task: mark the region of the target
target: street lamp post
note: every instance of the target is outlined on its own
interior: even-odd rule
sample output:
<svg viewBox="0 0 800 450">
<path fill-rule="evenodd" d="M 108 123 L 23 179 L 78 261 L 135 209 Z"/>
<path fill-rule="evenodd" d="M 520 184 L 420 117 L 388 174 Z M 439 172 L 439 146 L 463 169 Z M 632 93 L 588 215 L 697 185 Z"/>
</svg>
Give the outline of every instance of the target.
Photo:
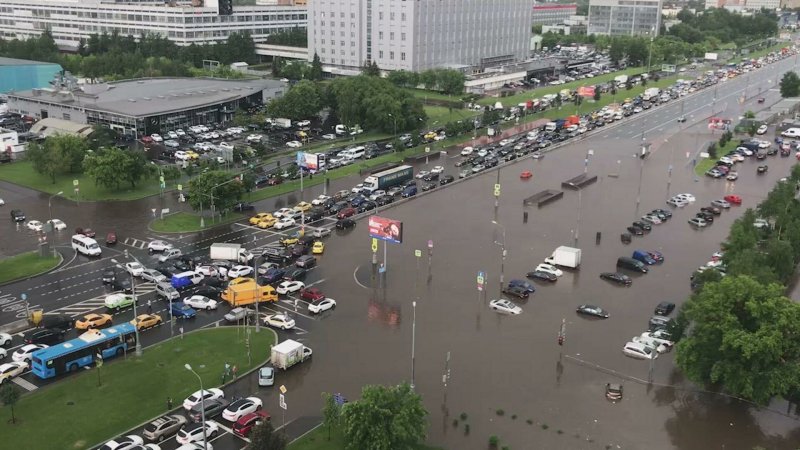
<svg viewBox="0 0 800 450">
<path fill-rule="evenodd" d="M 507 254 L 506 247 L 506 230 L 504 226 L 499 223 L 495 219 L 491 222 L 502 229 L 502 242 L 494 241 L 495 244 L 500 246 L 502 250 L 501 270 L 500 281 L 500 290 L 502 293 L 504 286 L 504 267 Z"/>
<path fill-rule="evenodd" d="M 394 114 L 389 113 L 388 116 L 392 118 L 393 118 L 394 126 L 394 132 L 393 136 L 397 137 L 396 136 L 397 134 L 396 131 L 397 127 L 396 125 L 397 121 L 395 116 L 392 115 Z"/>
<path fill-rule="evenodd" d="M 416 306 L 417 302 L 413 300 L 412 304 L 412 308 L 413 312 L 412 317 L 412 340 L 411 363 L 411 385 L 412 391 L 415 387 L 415 341 L 416 319 Z"/>
<path fill-rule="evenodd" d="M 54 197 L 59 196 L 63 194 L 63 191 L 59 191 L 59 192 L 50 196 L 48 200 L 48 205 L 49 219 L 52 220 L 51 202 Z"/>
<path fill-rule="evenodd" d="M 137 311 L 137 307 L 136 284 L 135 278 L 132 273 L 129 273 L 131 279 L 133 302 L 133 308 L 134 322 L 138 316 Z M 139 333 L 139 328 L 136 323 L 134 326 L 136 344 L 135 345 L 135 354 L 138 358 L 142 356 L 142 350 Z M 116 267 L 124 271 L 128 271 L 115 259 L 111 259 L 111 262 L 116 265 Z M 138 263 L 141 264 L 134 256 L 129 256 L 132 258 Z"/>
<path fill-rule="evenodd" d="M 204 407 L 204 401 L 203 396 L 204 392 L 202 383 L 202 379 L 192 368 L 190 364 L 186 363 L 184 366 L 187 370 L 193 373 L 198 379 L 200 385 L 201 403 L 201 425 L 203 432 L 203 449 L 208 450 L 207 443 L 207 434 L 205 414 Z"/>
<path fill-rule="evenodd" d="M 578 207 L 576 224 L 574 240 L 574 244 L 577 248 L 579 237 L 579 229 L 581 220 L 582 212 L 582 186 L 578 190 Z M 584 177 L 588 172 L 588 165 L 591 157 L 594 153 L 592 149 L 589 149 L 587 152 L 586 157 L 584 161 Z"/>
<path fill-rule="evenodd" d="M 652 48 L 654 39 L 655 27 L 653 27 L 655 26 L 651 27 L 650 40 L 649 50 L 648 61 L 648 76 L 651 70 L 652 52 Z"/>
</svg>

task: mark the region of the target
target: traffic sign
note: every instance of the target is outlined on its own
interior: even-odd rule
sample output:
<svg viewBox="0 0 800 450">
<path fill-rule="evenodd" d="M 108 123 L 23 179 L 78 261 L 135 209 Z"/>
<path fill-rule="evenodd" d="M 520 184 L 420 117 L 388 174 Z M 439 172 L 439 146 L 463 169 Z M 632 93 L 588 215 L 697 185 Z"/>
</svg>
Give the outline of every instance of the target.
<svg viewBox="0 0 800 450">
<path fill-rule="evenodd" d="M 499 184 L 495 184 L 494 187 L 494 196 L 499 197 L 500 195 L 501 189 L 501 185 Z"/>
<path fill-rule="evenodd" d="M 285 397 L 284 394 L 280 394 L 279 403 L 280 408 L 284 409 L 282 410 L 287 410 L 287 406 L 285 401 Z"/>
<path fill-rule="evenodd" d="M 428 153 L 430 152 L 430 147 L 425 147 L 425 152 Z"/>
<path fill-rule="evenodd" d="M 73 186 L 77 187 L 78 185 L 79 187 L 79 181 L 78 179 L 74 179 L 73 182 Z"/>
<path fill-rule="evenodd" d="M 429 249 L 432 249 L 433 247 L 433 242 L 432 240 L 428 240 L 428 241 L 427 245 Z"/>
<path fill-rule="evenodd" d="M 279 389 L 283 395 L 284 394 L 287 392 L 287 387 L 286 389 L 285 385 L 281 385 Z"/>
<path fill-rule="evenodd" d="M 419 257 L 418 258 L 422 256 L 422 254 L 421 250 L 415 250 L 414 253 L 415 257 Z"/>
<path fill-rule="evenodd" d="M 26 301 L 27 299 L 27 295 L 26 293 L 22 293 L 21 296 L 20 296 L 23 301 Z"/>
<path fill-rule="evenodd" d="M 184 190 L 183 189 L 183 188 L 182 184 L 178 184 L 177 186 L 177 190 L 180 191 Z"/>
<path fill-rule="evenodd" d="M 373 253 L 376 253 L 378 249 L 378 239 L 376 238 L 372 238 L 371 247 Z"/>
<path fill-rule="evenodd" d="M 159 181 L 162 183 L 166 182 L 165 181 L 165 179 L 163 175 L 162 174 L 159 178 Z"/>
</svg>

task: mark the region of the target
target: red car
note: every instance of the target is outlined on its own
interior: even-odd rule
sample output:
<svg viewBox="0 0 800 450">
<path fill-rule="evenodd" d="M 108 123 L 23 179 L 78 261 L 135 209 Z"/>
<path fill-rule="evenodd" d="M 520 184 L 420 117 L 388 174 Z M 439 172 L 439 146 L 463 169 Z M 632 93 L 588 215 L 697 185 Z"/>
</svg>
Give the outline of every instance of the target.
<svg viewBox="0 0 800 450">
<path fill-rule="evenodd" d="M 350 217 L 356 214 L 356 209 L 352 207 L 348 207 L 343 209 L 337 214 L 337 219 L 342 219 Z"/>
<path fill-rule="evenodd" d="M 140 139 L 142 143 L 148 145 L 153 143 L 153 139 L 149 136 L 142 136 Z"/>
<path fill-rule="evenodd" d="M 325 296 L 319 289 L 315 288 L 310 288 L 306 289 L 301 289 L 300 293 L 300 297 L 303 299 L 308 300 L 312 302 L 315 302 L 325 298 Z"/>
<path fill-rule="evenodd" d="M 117 242 L 117 238 L 116 233 L 112 231 L 113 232 L 108 232 L 107 236 L 106 237 L 106 244 L 110 246 L 111 245 L 115 245 Z"/>
<path fill-rule="evenodd" d="M 236 421 L 232 428 L 234 433 L 235 434 L 242 437 L 246 437 L 252 429 L 254 427 L 260 424 L 265 420 L 270 421 L 271 417 L 265 410 L 259 410 L 254 412 L 246 414 Z"/>
<path fill-rule="evenodd" d="M 85 236 L 90 238 L 94 238 L 96 236 L 96 232 L 90 228 L 76 228 L 75 233 L 77 234 L 81 234 Z"/>
<path fill-rule="evenodd" d="M 267 181 L 267 185 L 272 186 L 278 185 L 282 183 L 282 178 L 278 177 L 274 177 L 272 178 L 271 178 Z"/>
<path fill-rule="evenodd" d="M 732 204 L 740 205 L 742 202 L 742 198 L 738 195 L 725 195 L 724 200 Z"/>
</svg>

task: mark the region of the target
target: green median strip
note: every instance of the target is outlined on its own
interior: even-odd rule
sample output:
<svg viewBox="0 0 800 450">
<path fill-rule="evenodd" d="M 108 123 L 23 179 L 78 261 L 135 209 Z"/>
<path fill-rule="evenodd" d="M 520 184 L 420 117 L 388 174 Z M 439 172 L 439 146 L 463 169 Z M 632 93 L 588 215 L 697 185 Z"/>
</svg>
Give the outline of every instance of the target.
<svg viewBox="0 0 800 450">
<path fill-rule="evenodd" d="M 38 252 L 29 252 L 3 259 L 0 263 L 0 283 L 3 283 L 35 275 L 54 268 L 60 263 L 61 259 L 59 256 L 40 257 Z"/>
<path fill-rule="evenodd" d="M 222 327 L 193 332 L 145 349 L 140 359 L 129 353 L 126 359 L 110 360 L 100 368 L 99 387 L 97 368 L 64 378 L 22 397 L 14 408 L 16 424 L 0 420 L 0 434 L 3 448 L 47 450 L 88 449 L 167 411 L 167 399 L 172 398 L 174 407 L 179 407 L 186 397 L 199 389 L 198 379 L 183 366 L 188 363 L 202 378 L 205 389 L 219 386 L 226 363 L 237 366 L 239 375 L 261 365 L 268 359 L 270 346 L 274 344 L 275 334 L 266 329 L 250 334 L 251 355 L 248 359 L 244 329 L 237 327 Z M 10 408 L 6 406 L 0 410 L 4 418 L 11 418 Z M 228 398 L 233 392 L 225 392 Z"/>
</svg>

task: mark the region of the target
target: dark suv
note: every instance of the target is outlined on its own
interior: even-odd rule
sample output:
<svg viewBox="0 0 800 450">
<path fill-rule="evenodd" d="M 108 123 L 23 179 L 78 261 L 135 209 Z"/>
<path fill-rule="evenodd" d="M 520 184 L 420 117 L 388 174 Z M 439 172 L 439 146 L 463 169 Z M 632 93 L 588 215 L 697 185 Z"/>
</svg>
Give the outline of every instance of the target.
<svg viewBox="0 0 800 450">
<path fill-rule="evenodd" d="M 27 219 L 25 215 L 21 210 L 17 209 L 14 209 L 9 212 L 13 221 L 18 222 L 23 222 Z"/>
</svg>

